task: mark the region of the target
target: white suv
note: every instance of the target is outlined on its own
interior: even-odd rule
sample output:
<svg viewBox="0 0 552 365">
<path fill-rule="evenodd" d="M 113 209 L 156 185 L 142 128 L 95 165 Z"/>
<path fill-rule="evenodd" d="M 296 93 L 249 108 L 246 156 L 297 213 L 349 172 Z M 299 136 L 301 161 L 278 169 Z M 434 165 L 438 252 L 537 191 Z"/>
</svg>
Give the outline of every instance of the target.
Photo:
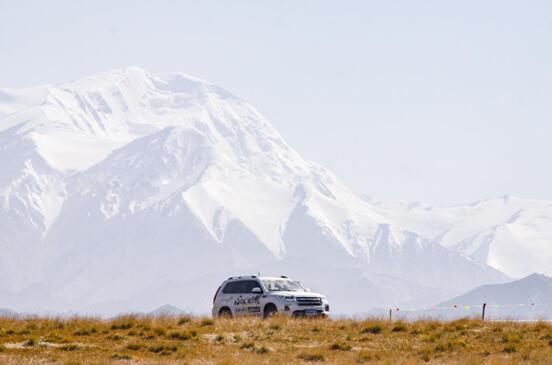
<svg viewBox="0 0 552 365">
<path fill-rule="evenodd" d="M 292 280 L 284 276 L 276 277 L 241 276 L 243 277 L 232 277 L 223 282 L 216 291 L 213 301 L 213 307 L 212 311 L 213 317 L 251 315 L 266 317 L 279 313 L 296 317 L 305 316 L 325 316 L 329 314 L 330 306 L 325 296 L 308 291 L 297 281 Z"/>
</svg>

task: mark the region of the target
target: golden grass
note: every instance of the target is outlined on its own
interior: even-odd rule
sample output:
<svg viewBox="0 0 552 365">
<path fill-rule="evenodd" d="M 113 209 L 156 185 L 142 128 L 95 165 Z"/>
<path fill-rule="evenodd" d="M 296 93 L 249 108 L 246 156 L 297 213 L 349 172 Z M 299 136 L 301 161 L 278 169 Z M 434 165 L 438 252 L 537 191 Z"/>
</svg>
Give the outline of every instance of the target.
<svg viewBox="0 0 552 365">
<path fill-rule="evenodd" d="M 146 318 L 126 316 L 110 320 L 87 318 L 55 319 L 36 318 L 20 319 L 0 318 L 0 364 L 241 364 L 406 364 L 428 363 L 433 364 L 549 364 L 552 360 L 552 325 L 547 323 L 483 322 L 465 319 L 448 322 L 431 321 L 399 322 L 372 320 L 293 319 L 277 317 L 266 320 L 252 318 L 211 320 L 206 318 L 170 317 Z"/>
</svg>

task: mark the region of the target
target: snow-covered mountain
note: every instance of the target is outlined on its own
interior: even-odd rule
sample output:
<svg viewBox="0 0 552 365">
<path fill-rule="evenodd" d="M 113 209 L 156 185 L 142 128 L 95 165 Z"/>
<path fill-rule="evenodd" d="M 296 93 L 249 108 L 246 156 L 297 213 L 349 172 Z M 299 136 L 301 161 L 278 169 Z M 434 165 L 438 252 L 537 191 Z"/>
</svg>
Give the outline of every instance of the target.
<svg viewBox="0 0 552 365">
<path fill-rule="evenodd" d="M 377 206 L 380 213 L 405 228 L 457 252 L 468 255 L 481 263 L 485 263 L 515 278 L 520 278 L 536 272 L 552 276 L 552 201 L 542 201 L 505 196 L 501 198 L 481 201 L 466 206 L 444 207 L 432 207 L 424 205 L 401 202 L 372 202 Z"/>
<path fill-rule="evenodd" d="M 0 306 L 23 311 L 80 311 L 104 313 L 127 310 L 146 311 L 169 302 L 188 311 L 209 312 L 212 295 L 218 284 L 229 275 L 258 273 L 291 275 L 329 296 L 337 313 L 363 312 L 373 307 L 401 305 L 424 306 L 439 302 L 482 284 L 502 282 L 508 279 L 500 270 L 514 276 L 518 273 L 516 245 L 498 226 L 512 224 L 502 218 L 520 214 L 519 227 L 524 227 L 523 264 L 538 268 L 549 258 L 530 251 L 542 246 L 549 235 L 550 203 L 531 202 L 521 211 L 482 201 L 486 208 L 462 207 L 436 209 L 363 200 L 325 168 L 300 156 L 259 112 L 242 100 L 208 82 L 179 73 L 155 75 L 134 67 L 104 73 L 65 84 L 21 90 L 0 89 Z M 491 230 L 497 238 L 491 242 L 485 238 Z"/>
</svg>

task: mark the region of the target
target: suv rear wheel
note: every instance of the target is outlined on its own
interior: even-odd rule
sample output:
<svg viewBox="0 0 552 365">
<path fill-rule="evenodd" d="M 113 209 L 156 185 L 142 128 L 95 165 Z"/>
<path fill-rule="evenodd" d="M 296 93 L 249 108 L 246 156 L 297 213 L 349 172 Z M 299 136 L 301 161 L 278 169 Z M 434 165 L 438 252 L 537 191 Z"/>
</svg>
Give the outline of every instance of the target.
<svg viewBox="0 0 552 365">
<path fill-rule="evenodd" d="M 224 307 L 219 310 L 218 317 L 223 318 L 231 318 L 232 316 L 231 310 L 228 307 Z"/>
<path fill-rule="evenodd" d="M 274 316 L 277 312 L 277 309 L 275 305 L 271 303 L 270 303 L 265 306 L 263 314 L 263 317 L 266 318 Z"/>
</svg>

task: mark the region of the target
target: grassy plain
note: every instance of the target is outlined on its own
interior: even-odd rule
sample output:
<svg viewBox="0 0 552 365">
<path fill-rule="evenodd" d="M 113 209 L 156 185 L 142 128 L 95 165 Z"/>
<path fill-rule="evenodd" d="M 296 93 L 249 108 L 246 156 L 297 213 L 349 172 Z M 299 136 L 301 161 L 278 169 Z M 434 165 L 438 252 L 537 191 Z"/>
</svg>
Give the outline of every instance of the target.
<svg viewBox="0 0 552 365">
<path fill-rule="evenodd" d="M 396 322 L 376 320 L 291 319 L 278 317 L 265 320 L 251 318 L 215 320 L 189 317 L 171 318 L 167 317 L 149 318 L 127 316 L 109 320 L 86 318 L 56 319 L 35 318 L 19 319 L 0 318 L 0 364 L 241 364 L 416 364 L 420 363 L 439 364 L 550 364 L 552 360 L 552 325 L 546 323 L 484 322 L 466 319 L 447 322 L 432 321 Z"/>
</svg>

